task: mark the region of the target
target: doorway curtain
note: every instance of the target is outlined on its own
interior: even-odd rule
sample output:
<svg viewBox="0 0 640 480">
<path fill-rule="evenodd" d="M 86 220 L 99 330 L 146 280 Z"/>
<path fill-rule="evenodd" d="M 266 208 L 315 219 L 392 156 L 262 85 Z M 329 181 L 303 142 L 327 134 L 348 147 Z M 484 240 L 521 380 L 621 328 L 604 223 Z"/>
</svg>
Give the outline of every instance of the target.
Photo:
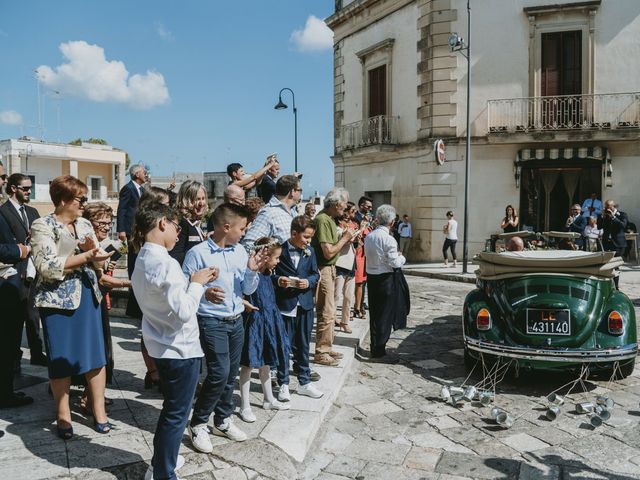
<svg viewBox="0 0 640 480">
<path fill-rule="evenodd" d="M 545 210 L 544 227 L 544 231 L 548 231 L 549 226 L 550 204 L 551 197 L 551 193 L 558 179 L 559 173 L 558 171 L 549 171 L 541 170 L 540 173 L 541 179 L 545 192 Z"/>
</svg>

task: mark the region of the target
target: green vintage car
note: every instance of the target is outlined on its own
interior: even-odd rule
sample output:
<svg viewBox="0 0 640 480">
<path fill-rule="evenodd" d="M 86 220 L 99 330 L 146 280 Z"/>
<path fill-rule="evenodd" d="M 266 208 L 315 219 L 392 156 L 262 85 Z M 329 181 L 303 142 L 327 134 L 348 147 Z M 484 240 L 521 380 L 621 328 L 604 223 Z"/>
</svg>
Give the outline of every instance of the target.
<svg viewBox="0 0 640 480">
<path fill-rule="evenodd" d="M 635 312 L 633 304 L 625 294 L 615 289 L 612 276 L 623 261 L 609 252 L 590 253 L 581 251 L 540 250 L 502 253 L 484 252 L 478 256 L 477 288 L 466 296 L 463 309 L 463 323 L 465 362 L 469 365 L 481 360 L 494 362 L 498 359 L 505 363 L 511 361 L 516 370 L 580 370 L 586 363 L 591 372 L 618 369 L 620 376 L 626 377 L 632 373 L 638 348 Z"/>
</svg>

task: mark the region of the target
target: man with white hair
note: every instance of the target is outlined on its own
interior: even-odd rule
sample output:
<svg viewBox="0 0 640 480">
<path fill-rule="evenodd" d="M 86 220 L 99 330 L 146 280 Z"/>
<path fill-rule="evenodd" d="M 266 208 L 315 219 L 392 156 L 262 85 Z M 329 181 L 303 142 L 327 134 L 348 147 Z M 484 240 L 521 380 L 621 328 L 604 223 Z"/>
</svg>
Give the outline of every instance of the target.
<svg viewBox="0 0 640 480">
<path fill-rule="evenodd" d="M 407 284 L 400 269 L 406 262 L 405 256 L 398 252 L 398 244 L 390 234 L 390 229 L 395 220 L 396 212 L 393 206 L 385 204 L 379 207 L 376 212 L 376 219 L 379 226 L 366 237 L 364 245 L 369 303 L 371 348 L 371 358 L 379 358 L 386 355 L 386 344 L 390 336 L 392 327 L 396 329 L 404 328 L 406 324 L 406 318 L 409 312 L 409 293 Z"/>
<path fill-rule="evenodd" d="M 311 244 L 315 251 L 320 274 L 320 279 L 317 286 L 316 311 L 317 320 L 316 329 L 316 345 L 314 362 L 325 366 L 337 366 L 343 355 L 332 350 L 336 310 L 334 297 L 336 274 L 335 264 L 344 245 L 352 241 L 356 235 L 352 229 L 347 229 L 338 237 L 336 223 L 334 219 L 342 215 L 349 199 L 348 191 L 343 188 L 334 188 L 326 196 L 324 200 L 324 209 L 316 215 L 315 220 L 317 228 Z"/>
<path fill-rule="evenodd" d="M 130 182 L 125 185 L 119 192 L 119 200 L 117 210 L 117 228 L 119 239 L 124 242 L 130 237 L 134 218 L 140 198 L 144 190 L 143 184 L 148 180 L 148 174 L 143 164 L 134 164 L 129 169 Z"/>
</svg>

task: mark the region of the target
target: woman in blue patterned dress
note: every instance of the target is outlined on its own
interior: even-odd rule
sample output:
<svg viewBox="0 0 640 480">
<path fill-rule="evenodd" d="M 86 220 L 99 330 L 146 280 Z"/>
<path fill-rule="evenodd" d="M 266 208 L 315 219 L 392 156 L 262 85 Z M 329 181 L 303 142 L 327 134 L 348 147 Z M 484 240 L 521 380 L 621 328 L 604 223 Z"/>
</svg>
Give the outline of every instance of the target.
<svg viewBox="0 0 640 480">
<path fill-rule="evenodd" d="M 100 308 L 101 296 L 96 272 L 111 255 L 100 249 L 91 222 L 81 217 L 87 201 L 87 186 L 75 177 L 65 175 L 55 178 L 50 185 L 50 195 L 55 207 L 54 212 L 33 222 L 31 243 L 33 259 L 38 275 L 35 298 L 35 304 L 39 309 L 49 361 L 49 378 L 57 410 L 57 432 L 60 437 L 67 440 L 73 436 L 69 398 L 70 380 L 73 375 L 84 374 L 89 388 L 95 428 L 99 433 L 108 433 L 112 427 L 106 415 L 104 400 L 106 373 L 106 360 Z"/>
<path fill-rule="evenodd" d="M 254 368 L 259 369 L 259 376 L 264 395 L 263 408 L 267 410 L 287 410 L 291 407 L 286 403 L 279 402 L 273 395 L 270 377 L 270 365 L 282 364 L 288 367 L 290 347 L 283 319 L 277 307 L 275 293 L 271 275 L 279 261 L 282 249 L 279 242 L 275 238 L 263 237 L 255 241 L 255 248 L 268 248 L 269 256 L 265 271 L 261 272 L 258 288 L 249 298 L 247 307 L 250 311 L 245 324 L 245 337 L 241 359 L 240 378 L 241 405 L 240 416 L 243 421 L 250 423 L 257 420 L 250 407 L 250 385 L 251 373 Z"/>
</svg>

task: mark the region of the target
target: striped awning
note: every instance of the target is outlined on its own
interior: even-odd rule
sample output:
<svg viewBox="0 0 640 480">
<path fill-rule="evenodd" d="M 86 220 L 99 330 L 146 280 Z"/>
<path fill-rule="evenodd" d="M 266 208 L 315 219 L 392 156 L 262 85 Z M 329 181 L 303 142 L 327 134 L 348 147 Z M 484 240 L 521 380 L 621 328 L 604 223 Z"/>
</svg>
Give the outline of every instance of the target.
<svg viewBox="0 0 640 480">
<path fill-rule="evenodd" d="M 585 159 L 605 161 L 608 157 L 608 151 L 606 147 L 594 146 L 596 147 L 562 148 L 530 149 L 521 149 L 518 153 L 518 161 L 539 160 L 574 160 Z"/>
</svg>

